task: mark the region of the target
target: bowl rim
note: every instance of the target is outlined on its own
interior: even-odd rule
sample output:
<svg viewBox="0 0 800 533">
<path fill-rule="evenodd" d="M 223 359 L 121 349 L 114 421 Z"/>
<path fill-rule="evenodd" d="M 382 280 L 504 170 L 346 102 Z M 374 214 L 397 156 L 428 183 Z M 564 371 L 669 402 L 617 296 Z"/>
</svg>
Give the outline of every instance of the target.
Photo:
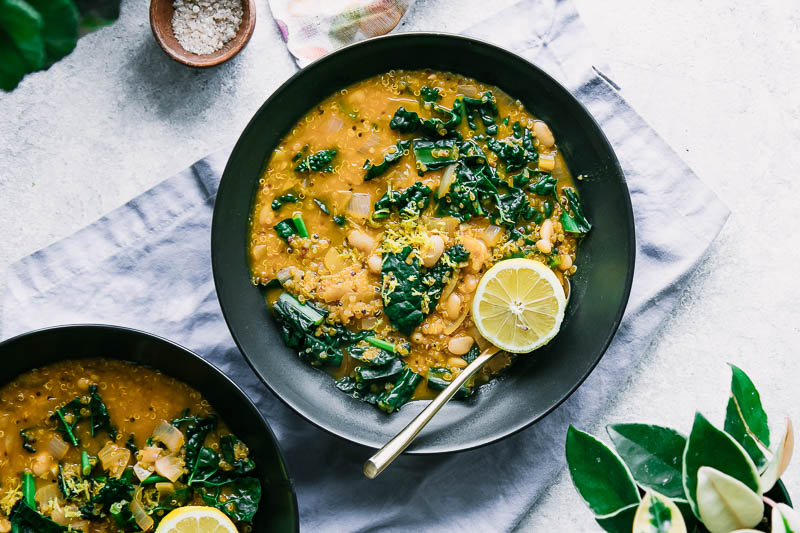
<svg viewBox="0 0 800 533">
<path fill-rule="evenodd" d="M 550 407 L 534 418 L 498 434 L 463 445 L 450 445 L 432 450 L 408 448 L 403 454 L 424 456 L 446 454 L 477 449 L 503 440 L 528 428 L 545 418 L 568 399 L 584 382 L 600 362 L 614 338 L 622 320 L 629 300 L 635 268 L 636 248 L 634 217 L 630 194 L 624 172 L 612 145 L 592 114 L 564 85 L 536 64 L 510 50 L 484 40 L 446 32 L 425 31 L 393 33 L 356 42 L 338 49 L 314 61 L 296 72 L 270 94 L 248 122 L 233 147 L 220 180 L 216 199 L 226 183 L 233 180 L 229 166 L 233 156 L 241 147 L 244 135 L 267 110 L 273 101 L 289 89 L 301 77 L 311 75 L 322 64 L 359 48 L 372 46 L 374 42 L 390 40 L 402 40 L 422 37 L 452 39 L 466 44 L 488 48 L 494 53 L 508 56 L 534 70 L 552 84 L 554 88 L 566 94 L 597 129 L 602 146 L 612 157 L 612 169 L 622 178 L 620 184 L 628 193 L 624 195 L 623 206 L 628 221 L 627 244 L 630 251 L 626 265 L 627 271 L 621 299 L 607 336 L 599 348 L 598 355 L 578 381 Z M 370 443 L 349 437 L 343 431 L 317 423 L 286 400 L 273 389 L 243 348 L 238 334 L 230 325 L 227 305 L 219 296 L 219 287 L 223 286 L 221 269 L 218 265 L 219 257 L 214 252 L 219 237 L 220 205 L 215 199 L 211 231 L 211 247 L 212 271 L 221 311 L 233 339 L 247 363 L 270 392 L 302 418 L 316 427 L 345 441 L 372 449 L 378 449 Z"/>
<path fill-rule="evenodd" d="M 165 34 L 161 25 L 157 23 L 156 8 L 159 2 L 172 4 L 172 0 L 150 0 L 149 9 L 149 21 L 152 33 L 155 40 L 164 53 L 172 59 L 184 65 L 196 68 L 206 68 L 216 66 L 228 61 L 237 55 L 246 47 L 254 32 L 256 21 L 256 0 L 241 0 L 243 6 L 247 6 L 248 12 L 248 18 L 242 18 L 240 26 L 232 40 L 243 34 L 243 40 L 235 46 L 225 50 L 224 47 L 212 53 L 203 55 L 193 53 L 181 47 L 182 54 L 178 53 L 174 48 L 168 45 L 165 39 Z"/>
<path fill-rule="evenodd" d="M 286 475 L 287 481 L 286 485 L 289 489 L 291 494 L 293 519 L 296 526 L 296 530 L 299 531 L 299 509 L 295 483 L 287 468 L 287 463 L 279 441 L 263 413 L 237 383 L 215 365 L 198 354 L 174 341 L 161 336 L 138 329 L 119 325 L 96 323 L 70 323 L 58 325 L 47 326 L 17 334 L 9 338 L 0 340 L 0 354 L 9 345 L 24 339 L 55 331 L 68 330 L 98 330 L 112 332 L 123 331 L 134 336 L 146 338 L 172 346 L 192 357 L 211 374 L 216 374 L 218 378 L 226 382 L 235 390 L 241 400 L 250 406 L 257 415 L 262 427 L 266 429 L 273 442 L 281 464 Z M 153 365 L 145 365 L 128 360 L 122 357 L 106 357 L 113 360 L 127 361 L 140 366 L 151 366 L 155 369 L 160 370 Z M 21 375 L 10 376 L 10 381 L 0 383 L 0 388 Z M 89 355 L 84 357 L 90 359 L 104 357 Z M 175 379 L 182 381 L 179 377 L 169 376 Z M 69 356 L 61 360 L 70 360 Z M 40 368 L 36 366 L 32 368 Z"/>
</svg>

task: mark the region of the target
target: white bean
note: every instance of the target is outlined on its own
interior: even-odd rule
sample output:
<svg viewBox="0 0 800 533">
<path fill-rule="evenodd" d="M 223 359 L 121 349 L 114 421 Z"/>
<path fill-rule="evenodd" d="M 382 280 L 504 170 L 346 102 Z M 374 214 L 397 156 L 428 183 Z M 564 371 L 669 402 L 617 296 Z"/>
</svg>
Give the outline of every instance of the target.
<svg viewBox="0 0 800 533">
<path fill-rule="evenodd" d="M 470 253 L 469 263 L 466 269 L 469 272 L 476 273 L 480 271 L 488 257 L 488 250 L 486 244 L 481 240 L 467 236 L 461 236 L 461 242 L 466 250 Z"/>
<path fill-rule="evenodd" d="M 368 267 L 371 272 L 377 274 L 381 273 L 382 263 L 382 257 L 376 254 L 370 256 L 368 260 Z"/>
<path fill-rule="evenodd" d="M 477 276 L 470 274 L 464 276 L 463 282 L 460 285 L 458 291 L 466 294 L 470 294 L 476 291 L 479 280 Z"/>
<path fill-rule="evenodd" d="M 462 300 L 460 296 L 454 292 L 449 295 L 444 308 L 447 315 L 451 320 L 457 318 L 461 310 Z"/>
<path fill-rule="evenodd" d="M 259 214 L 259 221 L 262 226 L 271 225 L 274 220 L 274 211 L 271 206 L 271 204 L 266 204 L 260 209 Z"/>
<path fill-rule="evenodd" d="M 553 242 L 554 232 L 553 221 L 550 219 L 546 219 L 542 224 L 540 231 L 540 238 L 548 241 Z"/>
<path fill-rule="evenodd" d="M 436 264 L 443 252 L 444 248 L 444 241 L 440 235 L 433 235 L 430 239 L 430 248 L 422 259 L 423 265 L 427 268 L 429 268 Z"/>
<path fill-rule="evenodd" d="M 549 254 L 552 250 L 552 245 L 551 241 L 545 239 L 541 239 L 536 242 L 536 246 L 539 251 L 545 254 Z"/>
<path fill-rule="evenodd" d="M 42 477 L 46 473 L 51 470 L 53 466 L 53 462 L 54 458 L 48 453 L 44 452 L 40 452 L 34 459 L 32 463 L 31 469 L 36 476 Z"/>
<path fill-rule="evenodd" d="M 569 254 L 561 254 L 560 256 L 561 262 L 558 268 L 562 271 L 566 271 L 571 268 L 573 264 L 573 260 Z"/>
<path fill-rule="evenodd" d="M 417 344 L 421 344 L 424 342 L 424 338 L 423 334 L 419 332 L 416 332 L 412 334 L 411 338 L 412 342 L 416 343 Z"/>
<path fill-rule="evenodd" d="M 452 357 L 448 359 L 448 365 L 452 368 L 465 368 L 468 364 L 465 360 L 459 357 Z"/>
<path fill-rule="evenodd" d="M 355 229 L 349 232 L 347 236 L 347 240 L 350 245 L 351 246 L 363 252 L 368 253 L 375 247 L 375 240 L 369 235 L 359 230 Z"/>
<path fill-rule="evenodd" d="M 448 344 L 448 349 L 452 354 L 457 355 L 462 355 L 467 353 L 470 349 L 474 343 L 474 338 L 465 335 L 452 338 Z"/>
<path fill-rule="evenodd" d="M 541 121 L 535 121 L 533 128 L 535 136 L 536 136 L 545 148 L 550 148 L 555 145 L 554 137 L 550 129 L 547 124 Z"/>
</svg>

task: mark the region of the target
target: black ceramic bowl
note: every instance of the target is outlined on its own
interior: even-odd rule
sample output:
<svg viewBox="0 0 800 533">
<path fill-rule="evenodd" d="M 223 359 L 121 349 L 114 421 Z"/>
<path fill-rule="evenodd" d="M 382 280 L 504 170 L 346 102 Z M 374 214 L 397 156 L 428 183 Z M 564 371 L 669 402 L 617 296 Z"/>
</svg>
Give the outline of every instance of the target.
<svg viewBox="0 0 800 533">
<path fill-rule="evenodd" d="M 589 113 L 566 89 L 538 67 L 505 50 L 477 40 L 442 34 L 398 34 L 366 41 L 339 50 L 310 65 L 288 80 L 261 106 L 240 137 L 228 161 L 218 191 L 212 225 L 212 262 L 218 297 L 232 336 L 250 364 L 271 390 L 298 413 L 316 425 L 350 441 L 376 448 L 393 436 L 423 407 L 421 402 L 410 403 L 391 417 L 338 391 L 331 377 L 299 360 L 295 353 L 284 346 L 259 290 L 252 286 L 247 257 L 248 220 L 258 182 L 272 149 L 304 113 L 333 92 L 362 79 L 393 69 L 428 68 L 459 73 L 501 88 L 549 124 L 574 176 L 587 176 L 577 184 L 594 228 L 579 250 L 578 272 L 572 279 L 573 291 L 561 333 L 547 346 L 522 359 L 505 378 L 480 389 L 471 402 L 451 402 L 432 420 L 409 449 L 408 453 L 435 453 L 462 450 L 490 443 L 526 427 L 545 416 L 568 397 L 595 367 L 612 339 L 626 306 L 633 274 L 635 250 L 633 219 L 629 194 L 621 168 L 607 139 Z"/>
<path fill-rule="evenodd" d="M 23 334 L 0 343 L 0 386 L 5 385 L 24 372 L 62 360 L 96 357 L 129 361 L 156 369 L 193 387 L 206 398 L 234 433 L 247 444 L 257 465 L 256 471 L 262 482 L 263 492 L 262 501 L 254 521 L 254 531 L 299 531 L 299 525 L 296 495 L 275 437 L 263 416 L 242 390 L 213 365 L 186 349 L 167 340 L 139 331 L 115 326 L 99 325 L 69 325 L 49 328 Z"/>
</svg>

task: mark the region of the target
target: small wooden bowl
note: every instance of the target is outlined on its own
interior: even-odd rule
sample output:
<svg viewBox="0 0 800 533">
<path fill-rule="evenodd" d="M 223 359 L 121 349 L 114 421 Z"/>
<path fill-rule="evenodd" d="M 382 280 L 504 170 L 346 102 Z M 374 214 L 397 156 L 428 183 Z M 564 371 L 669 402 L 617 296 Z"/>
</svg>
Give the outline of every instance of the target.
<svg viewBox="0 0 800 533">
<path fill-rule="evenodd" d="M 221 64 L 233 57 L 243 49 L 253 34 L 256 20 L 255 0 L 242 0 L 242 19 L 236 36 L 225 44 L 222 48 L 210 54 L 198 55 L 185 50 L 174 36 L 172 27 L 173 7 L 173 0 L 151 0 L 149 14 L 151 29 L 156 40 L 165 53 L 173 59 L 183 64 L 194 67 L 209 67 Z"/>
</svg>

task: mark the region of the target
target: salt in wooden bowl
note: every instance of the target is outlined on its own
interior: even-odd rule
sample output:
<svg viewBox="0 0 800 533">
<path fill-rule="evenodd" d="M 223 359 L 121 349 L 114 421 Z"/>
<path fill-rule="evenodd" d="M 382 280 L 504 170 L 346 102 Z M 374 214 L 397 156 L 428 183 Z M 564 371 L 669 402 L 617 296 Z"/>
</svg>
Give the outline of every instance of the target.
<svg viewBox="0 0 800 533">
<path fill-rule="evenodd" d="M 212 53 L 200 55 L 185 50 L 177 40 L 173 33 L 172 19 L 174 10 L 173 5 L 173 0 L 151 0 L 149 14 L 151 29 L 156 40 L 165 53 L 173 59 L 183 64 L 194 67 L 209 67 L 221 64 L 238 54 L 245 46 L 251 37 L 255 27 L 256 17 L 255 0 L 241 0 L 242 6 L 242 19 L 238 30 L 234 38 L 229 41 L 220 49 Z"/>
</svg>

